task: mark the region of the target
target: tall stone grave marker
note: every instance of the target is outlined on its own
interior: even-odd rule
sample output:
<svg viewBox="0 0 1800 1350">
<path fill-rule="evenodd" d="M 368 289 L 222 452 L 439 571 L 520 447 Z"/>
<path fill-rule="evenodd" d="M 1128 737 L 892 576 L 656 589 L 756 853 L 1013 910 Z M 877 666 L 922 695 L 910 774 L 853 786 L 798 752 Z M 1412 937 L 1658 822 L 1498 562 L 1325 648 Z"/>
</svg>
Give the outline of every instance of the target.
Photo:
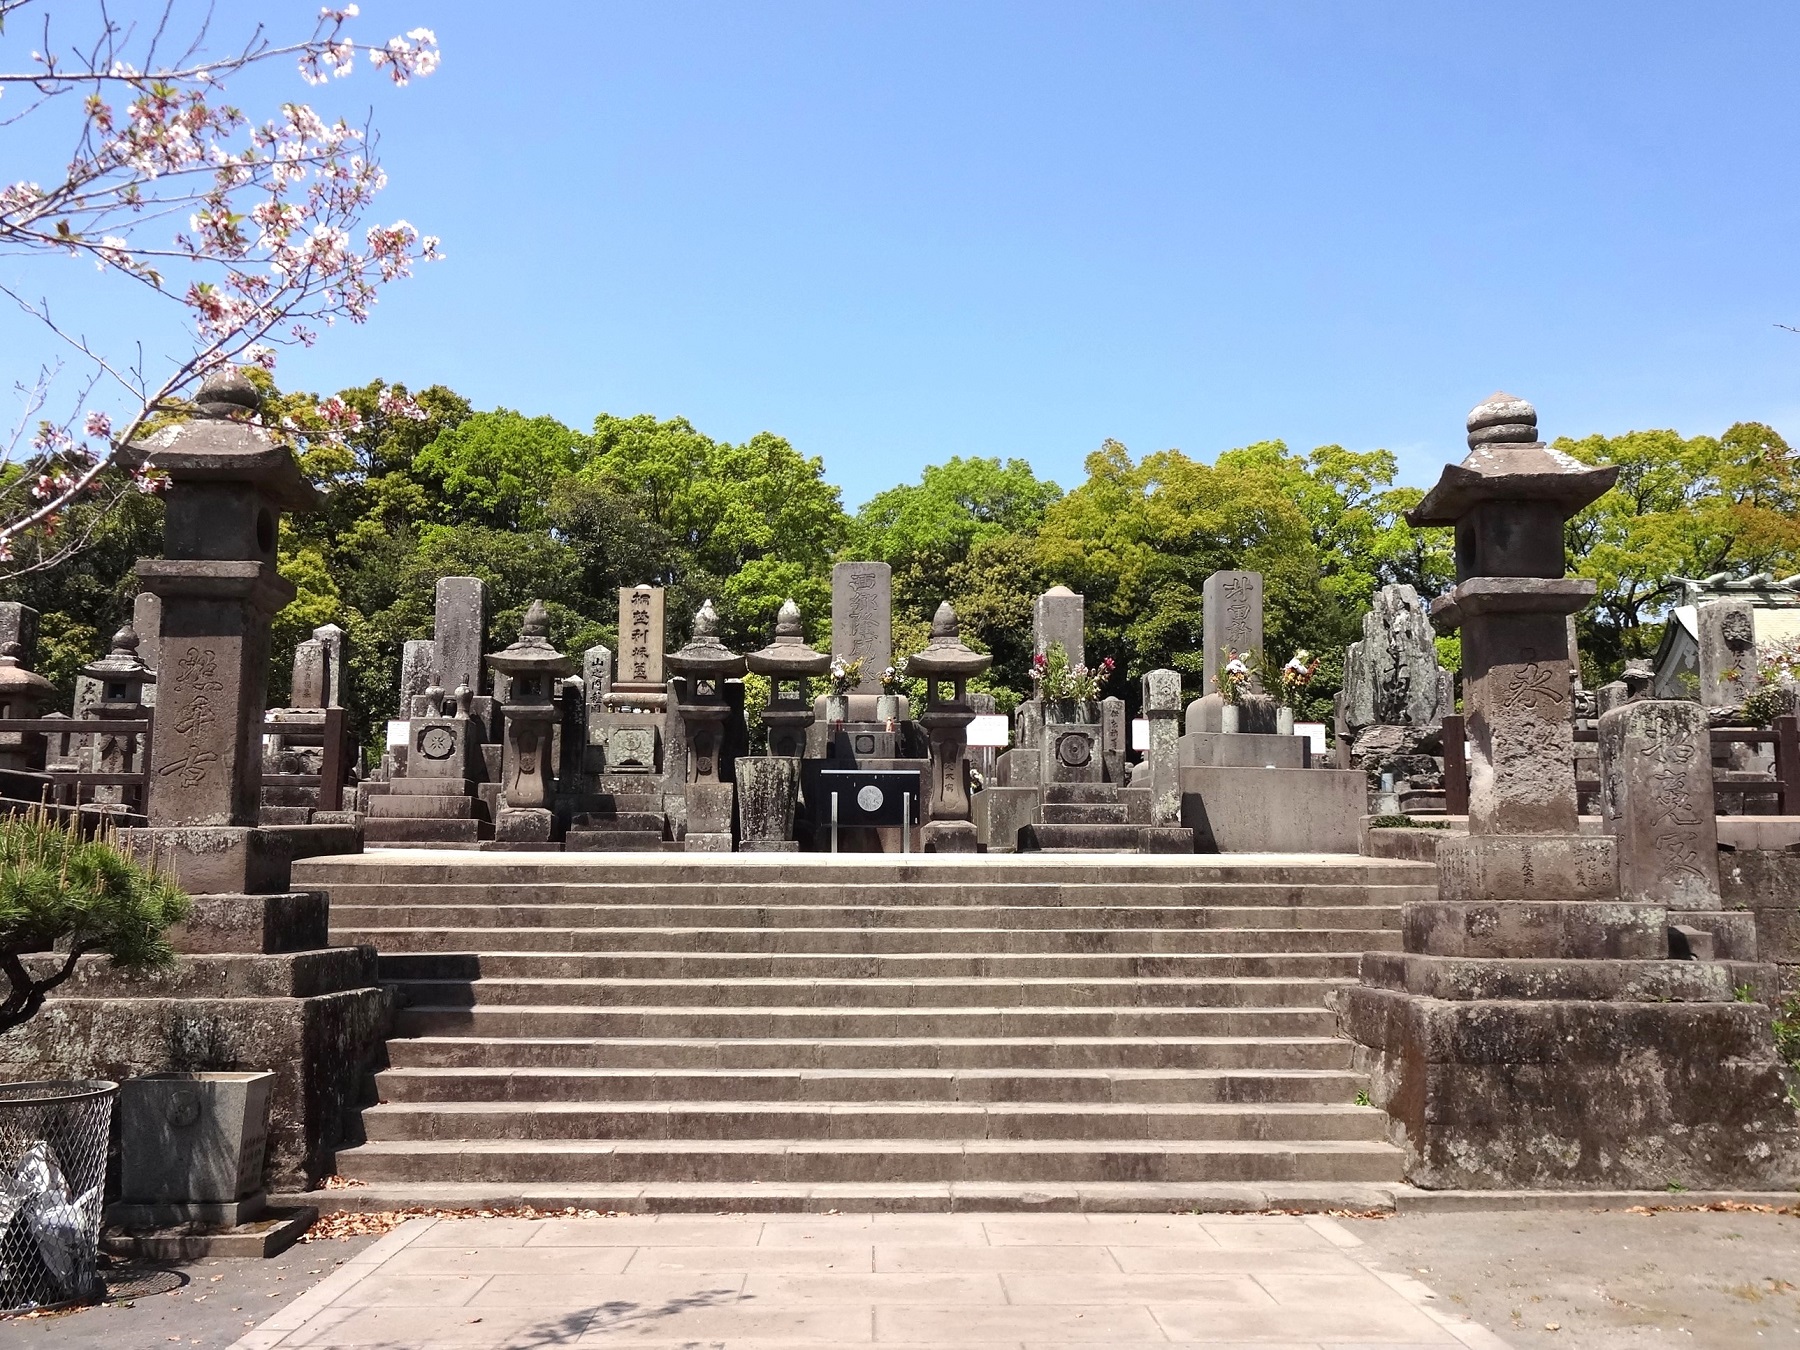
<svg viewBox="0 0 1800 1350">
<path fill-rule="evenodd" d="M 850 693 L 879 694 L 881 673 L 892 661 L 891 609 L 892 605 L 891 566 L 876 562 L 845 562 L 834 565 L 832 573 L 832 655 L 863 659 L 860 682 Z"/>
<path fill-rule="evenodd" d="M 1263 645 L 1263 580 L 1260 573 L 1245 571 L 1220 571 L 1209 575 L 1203 584 L 1203 657 L 1205 664 L 1203 693 L 1217 692 L 1219 669 L 1233 650 L 1242 657 L 1261 652 Z M 1253 681 L 1252 688 L 1261 691 L 1260 681 Z"/>
<path fill-rule="evenodd" d="M 140 639 L 138 653 L 148 669 L 154 672 L 160 669 L 162 618 L 160 598 L 148 591 L 141 591 L 134 599 L 132 627 Z M 148 683 L 143 687 L 142 700 L 146 707 L 155 707 L 155 683 Z"/>
<path fill-rule="evenodd" d="M 1755 687 L 1757 667 L 1753 605 L 1743 600 L 1716 600 L 1699 605 L 1696 611 L 1698 634 L 1698 661 L 1700 681 L 1700 702 L 1707 707 L 1740 707 Z"/>
<path fill-rule="evenodd" d="M 399 693 L 396 716 L 401 719 L 423 714 L 425 710 L 423 700 L 427 690 L 434 685 L 433 669 L 435 662 L 434 642 L 429 639 L 409 639 L 403 645 L 399 681 Z"/>
<path fill-rule="evenodd" d="M 21 666 L 28 670 L 35 670 L 37 662 L 38 630 L 38 612 L 33 608 L 20 602 L 0 602 L 0 647 L 10 644 L 17 644 L 21 650 L 18 654 Z"/>
<path fill-rule="evenodd" d="M 644 694 L 665 692 L 665 593 L 662 588 L 639 585 L 619 589 L 619 634 L 620 650 L 618 666 L 613 675 L 613 688 L 620 693 Z"/>
<path fill-rule="evenodd" d="M 1618 842 L 1621 898 L 1629 903 L 1663 905 L 1676 910 L 1720 910 L 1721 898 L 1709 722 L 1705 707 L 1687 701 L 1641 700 L 1618 707 L 1600 716 L 1598 733 L 1602 788 L 1600 809 L 1606 830 Z"/>
<path fill-rule="evenodd" d="M 434 650 L 433 682 L 448 693 L 465 686 L 478 696 L 482 693 L 487 641 L 485 584 L 477 577 L 442 577 L 436 583 L 433 638 Z"/>
<path fill-rule="evenodd" d="M 1053 645 L 1061 645 L 1071 665 L 1085 664 L 1084 619 L 1084 597 L 1061 584 L 1038 596 L 1034 604 L 1033 621 L 1034 653 L 1047 654 Z"/>
<path fill-rule="evenodd" d="M 1370 611 L 1363 616 L 1361 640 L 1349 646 L 1344 677 L 1344 717 L 1352 735 L 1371 725 L 1426 726 L 1438 724 L 1450 709 L 1441 706 L 1441 684 L 1432 623 L 1425 606 L 1413 586 L 1400 584 L 1382 586 L 1375 594 Z"/>
</svg>

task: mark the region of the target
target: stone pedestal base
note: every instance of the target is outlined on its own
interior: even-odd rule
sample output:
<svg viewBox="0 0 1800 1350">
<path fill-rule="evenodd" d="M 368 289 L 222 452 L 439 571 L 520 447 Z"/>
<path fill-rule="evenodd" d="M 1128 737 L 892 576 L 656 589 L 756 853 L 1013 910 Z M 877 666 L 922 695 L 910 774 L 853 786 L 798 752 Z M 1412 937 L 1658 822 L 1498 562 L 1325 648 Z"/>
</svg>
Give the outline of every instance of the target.
<svg viewBox="0 0 1800 1350">
<path fill-rule="evenodd" d="M 106 1207 L 105 1223 L 127 1229 L 148 1229 L 192 1225 L 219 1228 L 230 1228 L 249 1223 L 267 1212 L 267 1192 L 260 1189 L 253 1194 L 230 1203 L 172 1202 L 145 1203 L 118 1201 Z"/>
<path fill-rule="evenodd" d="M 921 835 L 923 851 L 929 853 L 974 853 L 978 851 L 978 837 L 975 825 L 969 821 L 932 821 L 922 826 Z"/>
<path fill-rule="evenodd" d="M 1676 1182 L 1690 1189 L 1792 1189 L 1800 1180 L 1800 1136 L 1763 1005 L 1731 1002 L 1638 1002 L 1622 989 L 1620 1000 L 1521 999 L 1516 988 L 1510 996 L 1443 999 L 1399 989 L 1362 986 L 1335 994 L 1342 1028 L 1354 1043 L 1353 1066 L 1371 1075 L 1373 1103 L 1389 1112 L 1391 1138 L 1407 1152 L 1406 1180 L 1430 1189 L 1558 1189 L 1661 1190 Z M 1668 967 L 1703 969 L 1702 963 L 1663 962 Z M 1544 966 L 1584 966 L 1590 963 L 1544 962 Z"/>
<path fill-rule="evenodd" d="M 278 894 L 204 895 L 194 897 L 189 918 L 169 932 L 170 943 L 179 954 L 231 953 L 281 953 L 306 951 L 326 946 L 329 939 L 329 903 L 325 892 L 287 892 Z"/>
<path fill-rule="evenodd" d="M 1659 906 L 1627 904 L 1616 899 L 1608 901 L 1507 901 L 1445 900 L 1407 903 L 1403 908 L 1404 950 L 1433 956 L 1654 960 L 1669 956 L 1666 910 Z"/>
<path fill-rule="evenodd" d="M 739 852 L 799 852 L 799 842 L 792 840 L 766 841 L 758 840 L 745 840 L 739 846 Z"/>
<path fill-rule="evenodd" d="M 733 851 L 732 836 L 728 833 L 704 832 L 690 831 L 683 839 L 683 847 L 686 852 L 714 852 L 729 853 Z"/>
<path fill-rule="evenodd" d="M 496 843 L 521 844 L 542 844 L 551 842 L 554 819 L 552 811 L 545 808 L 513 808 L 501 807 L 496 820 L 494 837 Z"/>
<path fill-rule="evenodd" d="M 1196 837 L 1194 829 L 1184 826 L 1146 826 L 1138 830 L 1139 851 L 1147 854 L 1192 853 L 1196 852 Z"/>
<path fill-rule="evenodd" d="M 120 830 L 120 846 L 172 873 L 178 885 L 191 894 L 285 892 L 293 862 L 306 857 L 363 852 L 363 832 L 357 827 L 323 824 L 267 827 L 213 826 L 145 827 Z"/>
</svg>

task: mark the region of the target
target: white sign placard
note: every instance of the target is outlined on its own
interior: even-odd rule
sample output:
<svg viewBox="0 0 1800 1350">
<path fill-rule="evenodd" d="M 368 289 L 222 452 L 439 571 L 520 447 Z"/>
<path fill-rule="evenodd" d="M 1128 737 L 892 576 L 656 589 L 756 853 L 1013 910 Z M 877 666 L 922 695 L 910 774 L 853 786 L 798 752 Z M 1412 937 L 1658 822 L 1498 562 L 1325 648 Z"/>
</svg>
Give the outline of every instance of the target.
<svg viewBox="0 0 1800 1350">
<path fill-rule="evenodd" d="M 1314 760 L 1322 759 L 1327 754 L 1327 725 L 1322 722 L 1295 722 L 1294 727 L 1294 734 L 1308 738 L 1310 745 L 1311 755 Z"/>
<path fill-rule="evenodd" d="M 1130 728 L 1130 746 L 1131 750 L 1147 751 L 1149 747 L 1149 723 L 1146 717 L 1132 720 Z"/>
<path fill-rule="evenodd" d="M 406 720 L 389 720 L 387 723 L 386 744 L 389 749 L 407 747 L 410 742 L 410 722 Z"/>
<path fill-rule="evenodd" d="M 1009 719 L 1004 714 L 983 714 L 974 716 L 967 729 L 967 744 L 972 747 L 1005 748 L 1010 745 L 1011 739 Z"/>
</svg>

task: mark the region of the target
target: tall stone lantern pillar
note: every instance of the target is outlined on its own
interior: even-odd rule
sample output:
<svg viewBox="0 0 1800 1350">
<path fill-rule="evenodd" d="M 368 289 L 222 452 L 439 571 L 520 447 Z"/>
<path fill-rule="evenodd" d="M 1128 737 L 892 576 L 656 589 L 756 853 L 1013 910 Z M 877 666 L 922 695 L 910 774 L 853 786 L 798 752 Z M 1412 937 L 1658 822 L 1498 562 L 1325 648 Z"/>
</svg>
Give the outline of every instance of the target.
<svg viewBox="0 0 1800 1350">
<path fill-rule="evenodd" d="M 725 747 L 725 723 L 732 710 L 723 688 L 725 680 L 742 676 L 746 669 L 746 658 L 727 649 L 718 637 L 719 618 L 709 598 L 696 613 L 689 642 L 666 658 L 667 667 L 677 677 L 676 704 L 688 744 L 684 791 L 687 806 L 686 849 L 694 851 L 732 851 L 733 783 L 723 780 L 722 763 Z"/>
<path fill-rule="evenodd" d="M 1618 837 L 1577 834 L 1567 619 L 1594 595 L 1593 582 L 1564 576 L 1563 532 L 1566 519 L 1610 489 L 1618 469 L 1585 465 L 1539 442 L 1532 405 L 1499 393 L 1469 414 L 1467 459 L 1451 467 L 1407 518 L 1412 525 L 1455 527 L 1457 582 L 1430 610 L 1439 632 L 1461 631 L 1467 735 L 1471 743 L 1469 834 L 1437 845 L 1438 898 L 1403 907 L 1403 952 L 1365 954 L 1360 985 L 1341 994 L 1340 1017 L 1406 1158 L 1407 1179 L 1426 1188 L 1652 1189 L 1674 1180 L 1696 1189 L 1791 1184 L 1800 1170 L 1800 1138 L 1763 1007 L 1733 1001 L 1747 968 L 1714 961 L 1671 960 L 1667 893 L 1620 894 Z"/>
<path fill-rule="evenodd" d="M 554 681 L 576 669 L 574 660 L 558 650 L 548 641 L 549 615 L 541 601 L 533 601 L 523 621 L 519 638 L 506 648 L 485 658 L 490 670 L 507 677 L 508 693 L 502 708 L 504 735 L 502 766 L 501 808 L 494 832 L 497 843 L 548 843 L 552 836 L 552 733 L 562 714 L 553 698 Z"/>
<path fill-rule="evenodd" d="M 190 892 L 256 892 L 283 888 L 296 842 L 257 828 L 271 616 L 293 598 L 296 589 L 276 571 L 281 513 L 312 510 L 319 500 L 289 451 L 256 422 L 261 396 L 240 371 L 224 370 L 207 377 L 200 389 L 194 418 L 168 427 L 132 447 L 166 475 L 164 557 L 138 560 L 140 588 L 161 603 L 159 694 L 152 739 L 152 773 L 146 806 L 150 837 L 130 839 L 135 847 L 156 847 Z"/>
<path fill-rule="evenodd" d="M 926 787 L 927 821 L 921 832 L 924 851 L 970 853 L 977 851 L 977 830 L 973 822 L 968 780 L 967 729 L 976 714 L 967 696 L 966 681 L 989 668 L 992 657 L 972 650 L 960 641 L 958 619 L 948 601 L 941 603 L 933 619 L 929 644 L 908 662 L 908 672 L 926 679 L 928 702 L 919 720 L 929 738 L 931 783 Z M 947 698 L 941 686 L 946 681 L 951 686 Z"/>
<path fill-rule="evenodd" d="M 770 700 L 761 717 L 768 730 L 769 755 L 739 758 L 735 766 L 741 831 L 740 848 L 745 851 L 793 851 L 799 848 L 792 835 L 799 781 L 799 762 L 804 752 L 807 730 L 816 718 L 808 687 L 809 678 L 822 675 L 830 668 L 830 655 L 815 651 L 804 643 L 802 615 L 794 600 L 787 599 L 778 613 L 774 642 L 745 658 L 749 669 L 770 679 Z"/>
</svg>

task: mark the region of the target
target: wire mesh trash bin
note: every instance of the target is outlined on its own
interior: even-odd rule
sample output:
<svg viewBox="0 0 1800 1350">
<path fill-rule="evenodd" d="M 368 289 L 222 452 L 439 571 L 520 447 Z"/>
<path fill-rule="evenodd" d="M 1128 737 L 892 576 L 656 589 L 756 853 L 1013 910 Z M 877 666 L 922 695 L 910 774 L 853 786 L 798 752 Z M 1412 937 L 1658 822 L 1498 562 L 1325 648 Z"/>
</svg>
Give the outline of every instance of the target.
<svg viewBox="0 0 1800 1350">
<path fill-rule="evenodd" d="M 97 1263 L 111 1113 L 118 1084 L 103 1080 L 0 1083 L 0 1313 L 99 1300 L 105 1294 Z"/>
</svg>

